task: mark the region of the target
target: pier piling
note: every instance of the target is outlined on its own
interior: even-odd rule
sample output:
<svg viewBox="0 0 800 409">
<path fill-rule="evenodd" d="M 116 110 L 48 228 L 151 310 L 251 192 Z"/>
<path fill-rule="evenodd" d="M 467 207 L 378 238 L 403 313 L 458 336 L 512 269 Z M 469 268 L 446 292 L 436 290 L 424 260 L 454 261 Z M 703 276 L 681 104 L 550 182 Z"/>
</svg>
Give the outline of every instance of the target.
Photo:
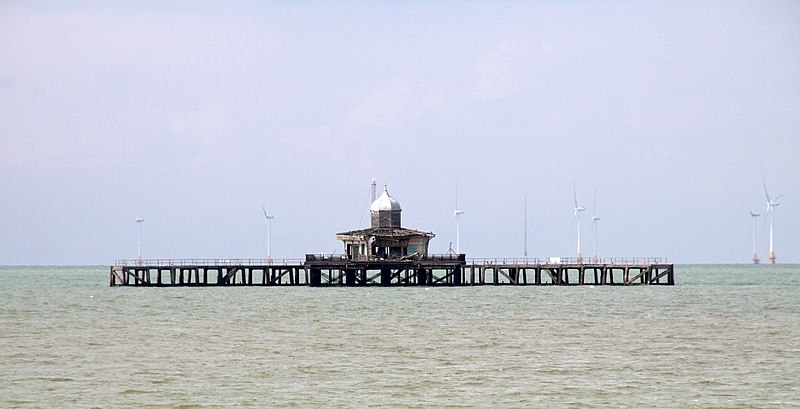
<svg viewBox="0 0 800 409">
<path fill-rule="evenodd" d="M 389 260 L 349 260 L 344 256 L 308 255 L 305 260 L 118 260 L 109 270 L 109 286 L 145 286 L 154 287 L 177 286 L 309 286 L 314 287 L 337 286 L 452 286 L 519 285 L 533 286 L 598 285 L 626 286 L 635 285 L 675 285 L 674 266 L 659 259 L 601 259 L 589 264 L 576 262 L 549 263 L 536 259 L 466 259 L 464 254 L 449 254 L 415 259 Z"/>
</svg>

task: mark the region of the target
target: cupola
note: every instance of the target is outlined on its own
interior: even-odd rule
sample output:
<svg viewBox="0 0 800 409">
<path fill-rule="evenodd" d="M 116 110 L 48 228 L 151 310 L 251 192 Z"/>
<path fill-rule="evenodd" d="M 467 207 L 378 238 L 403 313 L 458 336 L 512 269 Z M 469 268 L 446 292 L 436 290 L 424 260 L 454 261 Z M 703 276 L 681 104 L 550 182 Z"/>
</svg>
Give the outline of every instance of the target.
<svg viewBox="0 0 800 409">
<path fill-rule="evenodd" d="M 381 196 L 376 199 L 371 205 L 371 227 L 392 227 L 401 228 L 401 208 L 400 203 L 389 195 L 387 186 L 384 184 L 384 190 Z"/>
</svg>

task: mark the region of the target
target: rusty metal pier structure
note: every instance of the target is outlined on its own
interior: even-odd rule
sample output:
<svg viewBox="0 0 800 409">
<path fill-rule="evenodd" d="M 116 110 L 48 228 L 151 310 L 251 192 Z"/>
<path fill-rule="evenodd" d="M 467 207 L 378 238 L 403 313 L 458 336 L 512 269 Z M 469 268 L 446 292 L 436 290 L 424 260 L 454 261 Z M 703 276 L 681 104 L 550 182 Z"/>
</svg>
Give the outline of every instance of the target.
<svg viewBox="0 0 800 409">
<path fill-rule="evenodd" d="M 464 254 L 431 255 L 405 259 L 381 260 L 383 259 L 353 260 L 341 255 L 320 255 L 308 254 L 304 260 L 220 259 L 117 260 L 110 268 L 109 286 L 136 286 L 159 287 L 194 286 L 302 286 L 320 287 L 343 286 L 475 286 L 491 285 L 564 286 L 597 285 L 627 286 L 636 285 L 674 285 L 674 266 L 659 258 L 599 259 L 589 263 L 583 263 L 576 259 L 560 259 L 556 262 L 533 258 L 468 259 Z"/>
</svg>

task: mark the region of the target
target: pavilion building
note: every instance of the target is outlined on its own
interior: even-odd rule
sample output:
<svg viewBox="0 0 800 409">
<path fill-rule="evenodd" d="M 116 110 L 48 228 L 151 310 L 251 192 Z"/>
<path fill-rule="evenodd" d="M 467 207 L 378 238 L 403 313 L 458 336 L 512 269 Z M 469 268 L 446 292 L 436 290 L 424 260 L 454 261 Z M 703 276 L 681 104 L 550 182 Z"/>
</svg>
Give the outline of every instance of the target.
<svg viewBox="0 0 800 409">
<path fill-rule="evenodd" d="M 336 235 L 337 240 L 342 240 L 344 247 L 344 253 L 349 260 L 382 260 L 405 259 L 417 259 L 427 257 L 429 241 L 436 235 L 430 232 L 425 232 L 401 227 L 401 215 L 402 209 L 399 202 L 390 196 L 385 184 L 383 194 L 375 200 L 370 206 L 371 220 L 371 226 L 365 229 L 343 232 Z"/>
</svg>

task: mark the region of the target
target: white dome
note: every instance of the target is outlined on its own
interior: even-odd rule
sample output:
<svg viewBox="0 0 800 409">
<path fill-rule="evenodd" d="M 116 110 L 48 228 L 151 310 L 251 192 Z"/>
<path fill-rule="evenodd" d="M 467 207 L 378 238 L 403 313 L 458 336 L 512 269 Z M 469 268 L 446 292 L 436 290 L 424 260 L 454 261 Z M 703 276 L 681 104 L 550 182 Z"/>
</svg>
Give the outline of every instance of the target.
<svg viewBox="0 0 800 409">
<path fill-rule="evenodd" d="M 370 209 L 372 212 L 387 211 L 402 211 L 401 207 L 398 201 L 390 196 L 389 197 L 388 191 L 386 186 L 384 186 L 384 191 L 381 196 L 374 201 L 371 205 Z"/>
</svg>

